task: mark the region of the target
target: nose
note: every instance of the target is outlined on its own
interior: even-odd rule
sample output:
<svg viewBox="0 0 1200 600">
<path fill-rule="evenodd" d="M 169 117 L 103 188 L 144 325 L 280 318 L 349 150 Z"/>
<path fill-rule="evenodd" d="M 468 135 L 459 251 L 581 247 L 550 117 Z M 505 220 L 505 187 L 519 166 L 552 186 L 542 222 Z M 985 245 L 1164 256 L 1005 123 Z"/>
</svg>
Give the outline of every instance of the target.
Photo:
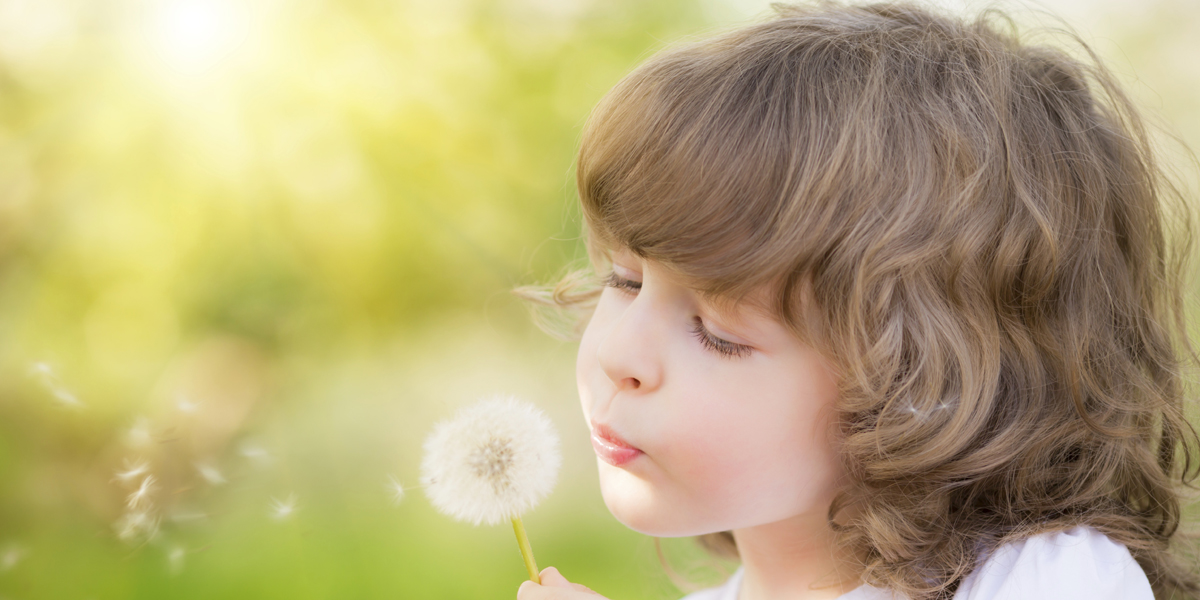
<svg viewBox="0 0 1200 600">
<path fill-rule="evenodd" d="M 645 393 L 657 388 L 662 380 L 663 319 L 661 315 L 656 316 L 650 297 L 644 292 L 634 299 L 614 321 L 597 348 L 597 359 L 602 370 L 620 391 Z"/>
</svg>

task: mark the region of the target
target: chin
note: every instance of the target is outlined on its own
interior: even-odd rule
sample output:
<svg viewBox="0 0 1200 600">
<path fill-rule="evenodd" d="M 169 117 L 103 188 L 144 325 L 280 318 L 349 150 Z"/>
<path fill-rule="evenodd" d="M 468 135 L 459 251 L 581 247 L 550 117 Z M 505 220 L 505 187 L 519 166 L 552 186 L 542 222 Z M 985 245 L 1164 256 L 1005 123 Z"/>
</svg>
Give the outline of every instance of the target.
<svg viewBox="0 0 1200 600">
<path fill-rule="evenodd" d="M 647 481 L 622 469 L 601 463 L 600 468 L 600 484 L 602 496 L 609 511 L 617 520 L 630 529 L 643 534 L 656 537 L 682 537 L 714 532 L 723 529 L 707 527 L 696 520 L 691 513 L 679 504 L 666 498 Z"/>
</svg>

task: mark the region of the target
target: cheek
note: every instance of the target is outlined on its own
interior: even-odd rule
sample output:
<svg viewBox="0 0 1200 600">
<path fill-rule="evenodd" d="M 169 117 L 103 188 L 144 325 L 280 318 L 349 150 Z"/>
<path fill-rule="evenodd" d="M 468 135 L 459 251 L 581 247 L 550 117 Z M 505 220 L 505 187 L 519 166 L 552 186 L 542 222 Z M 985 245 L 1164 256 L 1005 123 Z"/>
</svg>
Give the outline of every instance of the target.
<svg viewBox="0 0 1200 600">
<path fill-rule="evenodd" d="M 592 398 L 591 386 L 595 378 L 599 373 L 599 366 L 597 356 L 597 350 L 601 337 L 600 332 L 603 328 L 602 315 L 593 315 L 588 324 L 580 340 L 575 366 L 577 387 L 581 403 L 586 417 L 591 412 Z"/>
<path fill-rule="evenodd" d="M 677 426 L 671 429 L 671 452 L 665 458 L 675 481 L 688 489 L 690 497 L 706 499 L 711 511 L 743 516 L 751 520 L 782 518 L 815 504 L 829 494 L 837 475 L 836 458 L 826 431 L 833 397 L 827 387 L 807 385 L 804 378 L 750 376 L 744 374 L 711 378 L 702 385 L 698 379 L 685 393 L 689 410 L 682 410 Z"/>
</svg>

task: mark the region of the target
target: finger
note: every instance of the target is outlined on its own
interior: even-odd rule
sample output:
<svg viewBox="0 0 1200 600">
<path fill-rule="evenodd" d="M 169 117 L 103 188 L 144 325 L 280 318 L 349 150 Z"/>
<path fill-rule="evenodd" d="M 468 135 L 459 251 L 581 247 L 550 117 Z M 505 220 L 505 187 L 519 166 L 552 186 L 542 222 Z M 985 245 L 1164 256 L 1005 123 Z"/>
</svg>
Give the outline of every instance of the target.
<svg viewBox="0 0 1200 600">
<path fill-rule="evenodd" d="M 517 600 L 533 600 L 535 592 L 540 586 L 530 580 L 525 580 L 518 588 Z"/>
<path fill-rule="evenodd" d="M 525 580 L 518 588 L 517 600 L 554 600 L 562 597 L 562 592 L 536 583 L 530 580 Z"/>
<path fill-rule="evenodd" d="M 572 584 L 553 566 L 544 568 L 539 576 L 543 586 L 565 588 L 572 589 Z"/>
<path fill-rule="evenodd" d="M 575 583 L 571 583 L 572 587 L 577 591 L 581 592 L 595 595 L 599 595 L 598 593 L 585 586 L 581 584 Z"/>
</svg>

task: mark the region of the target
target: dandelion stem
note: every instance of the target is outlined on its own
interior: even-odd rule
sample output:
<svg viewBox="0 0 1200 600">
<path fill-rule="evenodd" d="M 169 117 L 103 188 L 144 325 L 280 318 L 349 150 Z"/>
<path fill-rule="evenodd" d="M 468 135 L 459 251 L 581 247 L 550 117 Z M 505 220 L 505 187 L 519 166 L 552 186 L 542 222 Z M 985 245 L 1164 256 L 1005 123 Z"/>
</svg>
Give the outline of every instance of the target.
<svg viewBox="0 0 1200 600">
<path fill-rule="evenodd" d="M 513 515 L 512 520 L 514 529 L 523 558 L 530 576 L 530 580 L 540 585 L 540 580 L 536 563 L 522 522 L 519 515 Z"/>
</svg>

